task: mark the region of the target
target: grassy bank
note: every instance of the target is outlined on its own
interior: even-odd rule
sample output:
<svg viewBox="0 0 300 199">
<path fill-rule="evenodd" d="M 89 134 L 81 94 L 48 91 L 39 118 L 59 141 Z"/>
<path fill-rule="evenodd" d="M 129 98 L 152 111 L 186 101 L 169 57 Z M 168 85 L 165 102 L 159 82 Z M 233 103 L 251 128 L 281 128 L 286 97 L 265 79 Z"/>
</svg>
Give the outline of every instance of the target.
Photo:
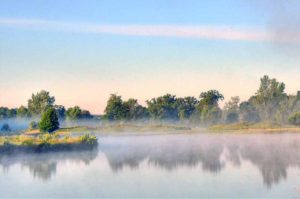
<svg viewBox="0 0 300 199">
<path fill-rule="evenodd" d="M 280 125 L 275 123 L 269 122 L 262 122 L 260 123 L 240 123 L 226 124 L 222 124 L 214 125 L 208 128 L 209 131 L 213 131 L 217 132 L 224 131 L 246 131 L 264 132 L 287 132 L 285 131 L 294 132 L 300 132 L 300 127 L 289 125 Z"/>
<path fill-rule="evenodd" d="M 74 150 L 89 149 L 93 148 L 97 146 L 97 139 L 94 135 L 87 134 L 80 136 L 75 137 L 65 136 L 61 136 L 56 133 L 54 134 L 42 134 L 38 136 L 21 135 L 7 136 L 0 136 L 0 152 L 18 152 L 16 151 L 35 152 L 56 151 L 63 150 Z"/>
<path fill-rule="evenodd" d="M 192 128 L 184 126 L 176 125 L 166 125 L 160 124 L 162 125 L 140 124 L 129 124 L 120 123 L 116 124 L 108 124 L 95 127 L 89 126 L 78 126 L 66 128 L 60 128 L 60 129 L 56 131 L 56 133 L 62 136 L 62 135 L 66 135 L 71 133 L 73 134 L 87 132 L 95 132 L 103 134 L 128 133 L 137 133 L 141 134 L 150 132 L 153 133 L 171 132 L 186 131 L 192 130 Z M 37 130 L 27 130 L 23 133 L 26 135 L 39 135 L 41 131 Z"/>
</svg>

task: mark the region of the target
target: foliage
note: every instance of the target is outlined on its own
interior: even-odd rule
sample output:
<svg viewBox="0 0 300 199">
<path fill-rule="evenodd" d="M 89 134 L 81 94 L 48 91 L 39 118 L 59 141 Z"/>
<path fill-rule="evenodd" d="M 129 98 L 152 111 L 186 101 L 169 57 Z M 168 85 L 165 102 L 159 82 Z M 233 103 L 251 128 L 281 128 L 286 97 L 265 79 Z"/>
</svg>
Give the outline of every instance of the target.
<svg viewBox="0 0 300 199">
<path fill-rule="evenodd" d="M 31 115 L 40 115 L 50 107 L 52 107 L 55 101 L 55 98 L 49 95 L 51 94 L 47 91 L 43 90 L 35 94 L 32 94 L 31 98 L 28 101 L 28 109 Z"/>
<path fill-rule="evenodd" d="M 10 109 L 6 107 L 0 107 L 0 119 L 3 119 L 12 118 L 16 117 L 17 113 L 17 109 Z"/>
<path fill-rule="evenodd" d="M 200 100 L 197 106 L 197 108 L 200 114 L 200 122 L 206 125 L 210 125 L 213 124 L 218 123 L 221 118 L 222 114 L 222 112 L 218 104 L 219 101 L 224 99 L 224 97 L 219 91 L 215 90 L 210 90 L 206 92 L 202 92 L 200 95 Z"/>
<path fill-rule="evenodd" d="M 20 106 L 17 110 L 17 117 L 26 118 L 26 117 L 30 117 L 31 115 L 28 109 L 29 108 L 27 108 L 24 106 Z"/>
<path fill-rule="evenodd" d="M 285 84 L 283 83 L 278 82 L 275 78 L 271 79 L 266 75 L 261 78 L 260 82 L 260 86 L 258 90 L 255 95 L 250 98 L 249 102 L 254 105 L 259 112 L 259 115 L 262 120 L 274 120 L 277 111 L 277 107 L 279 106 L 281 101 L 287 98 L 287 96 L 285 92 L 284 93 L 285 88 Z"/>
<path fill-rule="evenodd" d="M 154 98 L 146 102 L 148 106 L 148 110 L 151 116 L 156 119 L 168 119 L 177 120 L 179 119 L 178 110 L 178 105 L 177 100 L 175 95 L 167 94 L 166 95 L 158 97 L 159 98 Z"/>
<path fill-rule="evenodd" d="M 92 117 L 92 116 L 89 111 L 85 110 L 82 110 L 79 106 L 75 106 L 75 107 L 68 108 L 66 112 L 66 115 L 69 120 L 87 119 L 93 118 Z"/>
<path fill-rule="evenodd" d="M 290 123 L 291 124 L 299 126 L 300 124 L 300 112 L 297 112 L 289 116 L 288 120 Z"/>
<path fill-rule="evenodd" d="M 109 120 L 132 120 L 143 119 L 148 118 L 149 114 L 146 108 L 138 104 L 137 100 L 131 98 L 126 101 L 123 101 L 121 97 L 115 94 L 111 94 L 110 98 L 108 100 L 107 105 L 105 109 L 105 117 Z"/>
<path fill-rule="evenodd" d="M 59 124 L 57 114 L 54 108 L 48 108 L 43 114 L 41 119 L 39 123 L 39 129 L 43 132 L 50 132 L 50 133 L 58 129 L 59 128 Z"/>
<path fill-rule="evenodd" d="M 97 139 L 96 136 L 92 135 L 88 133 L 85 134 L 81 136 L 80 137 L 81 142 L 84 143 L 90 144 L 92 145 L 96 143 L 97 143 Z"/>
<path fill-rule="evenodd" d="M 105 110 L 105 117 L 110 120 L 118 120 L 125 119 L 126 115 L 126 107 L 123 106 L 123 102 L 121 96 L 119 96 L 115 94 L 111 94 L 109 100 L 108 98 L 107 104 Z"/>
</svg>

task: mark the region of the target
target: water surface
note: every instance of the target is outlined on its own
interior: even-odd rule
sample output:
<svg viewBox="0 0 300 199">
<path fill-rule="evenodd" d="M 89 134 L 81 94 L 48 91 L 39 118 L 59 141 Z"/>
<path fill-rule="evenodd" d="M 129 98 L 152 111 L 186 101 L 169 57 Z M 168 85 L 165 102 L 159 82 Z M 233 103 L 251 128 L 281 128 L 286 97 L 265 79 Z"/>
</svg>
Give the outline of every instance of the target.
<svg viewBox="0 0 300 199">
<path fill-rule="evenodd" d="M 43 153 L 39 154 L 0 155 L 0 197 L 27 197 L 31 198 L 50 197 L 117 197 L 121 198 L 159 197 L 163 198 L 170 197 L 189 197 L 193 198 L 206 197 L 260 197 L 295 198 L 300 197 L 300 135 L 285 133 L 281 134 L 249 134 L 245 135 L 215 134 L 150 135 L 146 136 L 115 136 L 99 137 L 99 148 L 93 151 Z"/>
</svg>

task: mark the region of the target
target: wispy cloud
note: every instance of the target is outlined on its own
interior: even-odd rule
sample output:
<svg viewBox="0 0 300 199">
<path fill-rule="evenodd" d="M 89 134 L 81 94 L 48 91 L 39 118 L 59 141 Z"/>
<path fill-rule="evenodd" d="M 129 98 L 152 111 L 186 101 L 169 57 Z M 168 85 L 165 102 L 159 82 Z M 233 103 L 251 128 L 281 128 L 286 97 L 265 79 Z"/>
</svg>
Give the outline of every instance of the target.
<svg viewBox="0 0 300 199">
<path fill-rule="evenodd" d="M 69 32 L 82 33 L 111 34 L 134 36 L 170 37 L 204 39 L 225 40 L 257 41 L 273 41 L 273 37 L 262 29 L 250 27 L 222 26 L 202 26 L 170 25 L 107 25 L 90 23 L 86 23 L 64 22 L 47 20 L 14 18 L 0 18 L 0 26 L 5 26 L 21 28 L 28 28 L 38 30 L 65 31 Z M 285 40 L 277 42 L 296 42 L 291 40 Z"/>
</svg>

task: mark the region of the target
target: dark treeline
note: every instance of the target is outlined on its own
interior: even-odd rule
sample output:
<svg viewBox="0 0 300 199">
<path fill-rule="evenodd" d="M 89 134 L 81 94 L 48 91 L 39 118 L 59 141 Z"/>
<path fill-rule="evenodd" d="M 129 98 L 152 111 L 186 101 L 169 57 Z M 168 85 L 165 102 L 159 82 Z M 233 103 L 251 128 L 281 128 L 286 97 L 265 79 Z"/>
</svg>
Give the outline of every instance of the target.
<svg viewBox="0 0 300 199">
<path fill-rule="evenodd" d="M 139 104 L 137 100 L 131 98 L 126 101 L 120 96 L 112 93 L 107 102 L 104 115 L 100 119 L 111 121 L 132 121 L 143 120 L 141 121 L 153 120 L 179 122 L 185 122 L 196 125 L 210 125 L 222 123 L 230 123 L 245 122 L 249 123 L 266 122 L 270 122 L 278 124 L 289 124 L 300 125 L 300 91 L 295 95 L 288 95 L 285 91 L 285 84 L 267 76 L 260 78 L 260 85 L 256 93 L 247 100 L 241 102 L 239 97 L 235 96 L 225 103 L 224 107 L 221 109 L 219 105 L 220 101 L 224 100 L 224 96 L 217 90 L 210 90 L 201 93 L 198 98 L 190 96 L 184 97 L 177 97 L 171 94 L 167 94 L 146 101 L 146 107 Z M 40 117 L 48 108 L 54 109 L 59 119 L 75 121 L 85 119 L 95 119 L 95 116 L 91 115 L 89 111 L 83 110 L 78 106 L 73 107 L 66 109 L 64 106 L 55 104 L 55 98 L 51 96 L 48 91 L 41 91 L 32 95 L 28 102 L 27 107 L 23 106 L 11 109 L 4 107 L 0 107 L 0 119 Z"/>
</svg>

